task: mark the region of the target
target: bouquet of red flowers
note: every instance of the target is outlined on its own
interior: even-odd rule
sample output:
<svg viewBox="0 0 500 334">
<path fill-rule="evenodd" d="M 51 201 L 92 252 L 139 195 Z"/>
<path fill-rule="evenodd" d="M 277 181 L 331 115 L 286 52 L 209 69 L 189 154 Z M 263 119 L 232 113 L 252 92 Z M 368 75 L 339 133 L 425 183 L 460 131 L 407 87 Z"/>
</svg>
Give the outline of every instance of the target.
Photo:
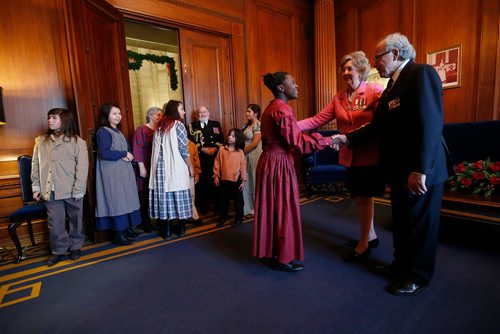
<svg viewBox="0 0 500 334">
<path fill-rule="evenodd" d="M 483 195 L 486 197 L 490 197 L 498 192 L 500 188 L 500 162 L 493 162 L 489 159 L 472 162 L 465 161 L 454 166 L 455 174 L 449 178 L 448 182 L 451 187 L 451 191 L 456 192 L 460 190 L 475 194 Z"/>
</svg>

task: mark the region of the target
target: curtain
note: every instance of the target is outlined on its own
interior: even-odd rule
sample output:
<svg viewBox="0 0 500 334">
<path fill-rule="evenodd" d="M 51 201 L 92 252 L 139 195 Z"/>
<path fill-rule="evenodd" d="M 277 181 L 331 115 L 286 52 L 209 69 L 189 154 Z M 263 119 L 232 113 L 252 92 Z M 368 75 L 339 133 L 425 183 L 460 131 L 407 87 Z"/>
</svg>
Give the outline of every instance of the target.
<svg viewBox="0 0 500 334">
<path fill-rule="evenodd" d="M 162 108 L 164 103 L 172 99 L 182 101 L 182 90 L 179 54 L 163 51 L 154 50 L 145 48 L 128 46 L 126 49 L 143 54 L 149 53 L 161 56 L 169 56 L 175 60 L 178 81 L 179 83 L 177 88 L 174 92 L 170 86 L 170 78 L 168 64 L 156 64 L 147 60 L 143 61 L 141 68 L 137 71 L 129 70 L 129 76 L 130 78 L 134 126 L 136 128 L 147 121 L 145 119 L 147 111 L 150 107 L 155 106 Z"/>
</svg>

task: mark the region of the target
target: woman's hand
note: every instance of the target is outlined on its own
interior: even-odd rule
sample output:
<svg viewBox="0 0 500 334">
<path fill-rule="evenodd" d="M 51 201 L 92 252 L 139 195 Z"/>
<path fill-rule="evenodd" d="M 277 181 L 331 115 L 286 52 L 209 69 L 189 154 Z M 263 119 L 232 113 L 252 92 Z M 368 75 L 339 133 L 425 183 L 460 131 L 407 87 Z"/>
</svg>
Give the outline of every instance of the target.
<svg viewBox="0 0 500 334">
<path fill-rule="evenodd" d="M 342 145 L 346 145 L 348 141 L 346 136 L 342 134 L 339 134 L 331 136 L 331 140 L 330 147 L 337 151 L 339 151 L 342 146 Z"/>
<path fill-rule="evenodd" d="M 133 156 L 130 152 L 127 152 L 127 156 L 122 158 L 123 161 L 127 161 L 128 162 L 133 161 L 134 157 Z"/>
<path fill-rule="evenodd" d="M 242 191 L 246 182 L 246 180 L 242 180 L 241 184 L 239 186 L 239 190 Z"/>
<path fill-rule="evenodd" d="M 219 187 L 220 182 L 218 177 L 216 177 L 215 176 L 214 181 L 215 186 Z"/>
<path fill-rule="evenodd" d="M 347 138 L 345 135 L 341 134 L 337 134 L 332 136 L 331 135 L 332 145 L 338 144 L 345 145 L 348 143 Z"/>
<path fill-rule="evenodd" d="M 40 201 L 41 197 L 41 196 L 40 192 L 33 192 L 33 199 L 37 201 Z"/>
<path fill-rule="evenodd" d="M 148 174 L 148 172 L 143 163 L 138 163 L 139 167 L 140 177 L 145 178 L 147 178 Z"/>
</svg>

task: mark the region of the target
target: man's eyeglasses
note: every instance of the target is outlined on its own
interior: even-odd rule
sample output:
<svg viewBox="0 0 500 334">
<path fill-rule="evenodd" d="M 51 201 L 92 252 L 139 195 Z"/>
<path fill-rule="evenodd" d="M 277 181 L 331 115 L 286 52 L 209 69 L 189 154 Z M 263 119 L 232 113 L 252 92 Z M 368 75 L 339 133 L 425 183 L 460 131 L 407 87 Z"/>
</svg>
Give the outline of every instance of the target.
<svg viewBox="0 0 500 334">
<path fill-rule="evenodd" d="M 376 62 L 383 56 L 393 51 L 391 50 L 387 50 L 389 51 L 386 51 L 380 54 L 376 55 L 375 56 L 375 62 Z"/>
</svg>

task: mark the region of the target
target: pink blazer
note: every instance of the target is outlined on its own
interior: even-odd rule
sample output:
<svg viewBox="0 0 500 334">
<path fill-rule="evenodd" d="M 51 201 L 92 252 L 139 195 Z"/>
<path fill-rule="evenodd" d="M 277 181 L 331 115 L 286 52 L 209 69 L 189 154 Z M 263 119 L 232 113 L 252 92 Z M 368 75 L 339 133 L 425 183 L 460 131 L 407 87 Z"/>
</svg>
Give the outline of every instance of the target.
<svg viewBox="0 0 500 334">
<path fill-rule="evenodd" d="M 299 121 L 298 125 L 301 131 L 312 130 L 324 125 L 336 118 L 338 129 L 344 134 L 349 132 L 371 121 L 379 99 L 383 91 L 383 87 L 378 84 L 370 83 L 362 81 L 352 102 L 348 102 L 347 90 L 343 90 L 336 94 L 331 102 L 315 116 Z M 344 146 L 340 151 L 339 158 L 339 163 L 347 167 L 354 166 L 364 166 L 373 165 L 378 163 L 378 143 L 374 140 L 354 149 L 350 149 Z"/>
</svg>

